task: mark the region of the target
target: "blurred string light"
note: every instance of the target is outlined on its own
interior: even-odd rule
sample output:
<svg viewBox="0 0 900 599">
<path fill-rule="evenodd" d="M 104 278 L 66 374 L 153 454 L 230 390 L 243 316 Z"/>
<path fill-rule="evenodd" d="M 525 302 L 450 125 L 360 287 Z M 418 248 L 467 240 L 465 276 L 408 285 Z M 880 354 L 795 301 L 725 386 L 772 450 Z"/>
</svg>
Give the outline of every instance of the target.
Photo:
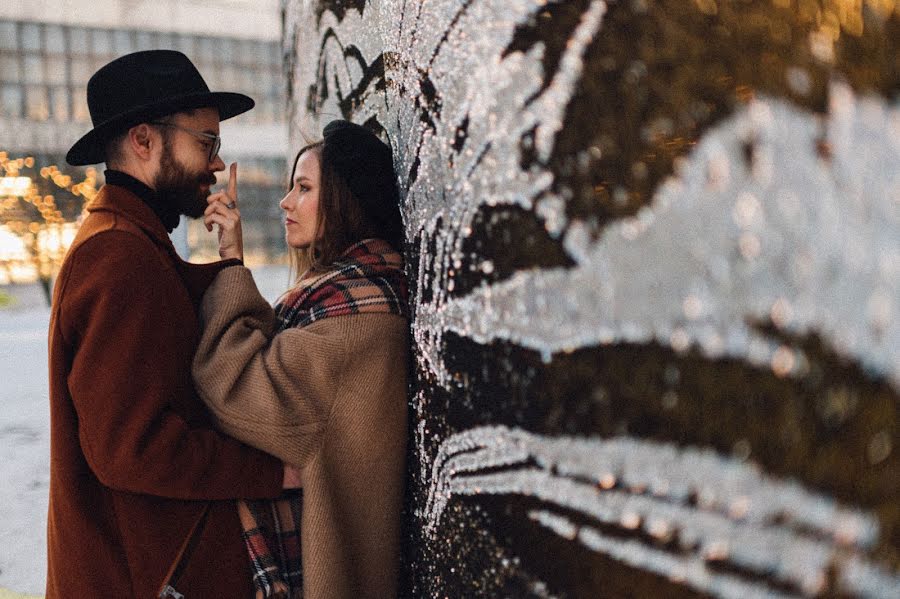
<svg viewBox="0 0 900 599">
<path fill-rule="evenodd" d="M 96 170 L 88 167 L 82 180 L 76 181 L 53 165 L 40 167 L 38 177 L 76 198 L 77 215 L 70 208 L 65 215 L 53 194 L 42 192 L 39 179 L 28 175 L 35 167 L 35 159 L 31 157 L 11 158 L 7 152 L 0 150 L 0 283 L 23 283 L 38 280 L 48 282 L 56 273 L 86 211 L 86 206 L 97 194 Z"/>
</svg>

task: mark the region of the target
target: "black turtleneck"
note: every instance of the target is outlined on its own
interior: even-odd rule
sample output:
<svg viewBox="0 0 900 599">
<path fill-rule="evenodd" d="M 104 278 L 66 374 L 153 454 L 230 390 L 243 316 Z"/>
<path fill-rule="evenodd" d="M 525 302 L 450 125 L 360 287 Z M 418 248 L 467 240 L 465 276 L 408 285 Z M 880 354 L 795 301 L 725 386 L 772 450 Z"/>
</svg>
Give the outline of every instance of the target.
<svg viewBox="0 0 900 599">
<path fill-rule="evenodd" d="M 104 172 L 106 183 L 122 187 L 132 192 L 148 205 L 158 217 L 167 231 L 170 234 L 180 222 L 180 215 L 173 206 L 165 205 L 159 199 L 153 189 L 129 174 L 117 170 L 109 169 Z"/>
</svg>

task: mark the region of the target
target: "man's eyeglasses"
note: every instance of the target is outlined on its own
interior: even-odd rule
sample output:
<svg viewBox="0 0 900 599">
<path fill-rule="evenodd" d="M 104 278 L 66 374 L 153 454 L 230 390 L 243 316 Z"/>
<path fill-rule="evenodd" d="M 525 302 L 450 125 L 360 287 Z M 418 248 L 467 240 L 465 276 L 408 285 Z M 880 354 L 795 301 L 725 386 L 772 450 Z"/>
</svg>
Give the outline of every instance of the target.
<svg viewBox="0 0 900 599">
<path fill-rule="evenodd" d="M 149 124 L 174 128 L 196 136 L 204 137 L 210 140 L 211 144 L 208 159 L 210 163 L 214 161 L 221 148 L 221 140 L 220 136 L 208 133 L 166 122 L 155 122 L 151 121 Z"/>
</svg>

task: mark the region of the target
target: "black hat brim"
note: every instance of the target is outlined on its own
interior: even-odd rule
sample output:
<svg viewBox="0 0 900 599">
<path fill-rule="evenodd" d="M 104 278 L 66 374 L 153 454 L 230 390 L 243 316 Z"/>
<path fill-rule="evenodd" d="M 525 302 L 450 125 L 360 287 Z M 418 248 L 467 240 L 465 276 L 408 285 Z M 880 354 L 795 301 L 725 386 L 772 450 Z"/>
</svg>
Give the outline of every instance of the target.
<svg viewBox="0 0 900 599">
<path fill-rule="evenodd" d="M 220 122 L 248 111 L 254 107 L 255 103 L 253 99 L 243 94 L 231 92 L 204 92 L 170 97 L 150 104 L 135 107 L 95 126 L 92 130 L 83 136 L 71 147 L 66 156 L 67 163 L 73 166 L 81 166 L 105 162 L 105 147 L 107 142 L 116 135 L 140 123 L 185 110 L 209 107 L 218 109 Z"/>
</svg>

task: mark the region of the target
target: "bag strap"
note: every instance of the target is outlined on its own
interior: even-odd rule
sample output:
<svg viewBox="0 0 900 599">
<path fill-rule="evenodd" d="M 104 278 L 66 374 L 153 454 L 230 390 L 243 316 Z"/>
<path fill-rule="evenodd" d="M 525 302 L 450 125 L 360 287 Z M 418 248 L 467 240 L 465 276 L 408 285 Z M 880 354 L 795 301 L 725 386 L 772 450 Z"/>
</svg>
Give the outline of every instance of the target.
<svg viewBox="0 0 900 599">
<path fill-rule="evenodd" d="M 207 502 L 191 529 L 181 547 L 160 588 L 158 595 L 158 599 L 166 599 L 170 597 L 174 599 L 184 599 L 184 595 L 178 592 L 175 587 L 184 571 L 198 543 L 207 521 L 211 506 L 211 502 Z"/>
</svg>

